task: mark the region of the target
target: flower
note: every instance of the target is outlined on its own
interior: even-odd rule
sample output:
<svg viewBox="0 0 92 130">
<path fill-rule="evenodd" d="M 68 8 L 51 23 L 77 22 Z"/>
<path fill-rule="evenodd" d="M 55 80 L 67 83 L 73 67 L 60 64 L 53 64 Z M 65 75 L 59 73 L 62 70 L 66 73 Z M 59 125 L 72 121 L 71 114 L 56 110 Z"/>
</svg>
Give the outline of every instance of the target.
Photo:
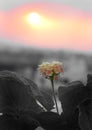
<svg viewBox="0 0 92 130">
<path fill-rule="evenodd" d="M 57 80 L 58 80 L 60 74 L 64 72 L 63 70 L 62 63 L 60 62 L 54 61 L 50 63 L 49 62 L 45 62 L 40 65 L 39 65 L 38 69 L 41 75 L 46 78 L 50 80 L 51 82 L 52 87 L 53 97 L 54 99 L 57 112 L 59 115 L 59 112 L 57 102 L 55 95 L 54 86 L 54 82 L 52 81 Z"/>
<path fill-rule="evenodd" d="M 54 78 L 52 79 L 58 80 L 58 76 L 65 71 L 63 71 L 62 63 L 60 62 L 54 61 L 50 63 L 49 62 L 45 62 L 40 65 L 39 65 L 38 69 L 41 75 L 46 78 L 49 79 L 52 77 Z"/>
</svg>

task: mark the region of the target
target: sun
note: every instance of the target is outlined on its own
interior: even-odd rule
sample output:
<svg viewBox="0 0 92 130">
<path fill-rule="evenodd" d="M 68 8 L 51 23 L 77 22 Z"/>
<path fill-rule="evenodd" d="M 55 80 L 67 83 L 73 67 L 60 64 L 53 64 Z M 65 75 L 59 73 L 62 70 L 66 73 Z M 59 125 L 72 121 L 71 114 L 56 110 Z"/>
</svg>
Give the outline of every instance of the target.
<svg viewBox="0 0 92 130">
<path fill-rule="evenodd" d="M 40 25 L 41 23 L 41 18 L 40 14 L 36 12 L 33 12 L 28 15 L 28 20 L 30 24 L 35 25 Z"/>
<path fill-rule="evenodd" d="M 29 27 L 31 26 L 31 28 L 37 30 L 38 29 L 42 31 L 44 30 L 51 29 L 53 26 L 54 28 L 53 21 L 49 19 L 44 15 L 41 14 L 43 13 L 35 12 L 30 12 L 26 15 L 25 19 Z"/>
</svg>

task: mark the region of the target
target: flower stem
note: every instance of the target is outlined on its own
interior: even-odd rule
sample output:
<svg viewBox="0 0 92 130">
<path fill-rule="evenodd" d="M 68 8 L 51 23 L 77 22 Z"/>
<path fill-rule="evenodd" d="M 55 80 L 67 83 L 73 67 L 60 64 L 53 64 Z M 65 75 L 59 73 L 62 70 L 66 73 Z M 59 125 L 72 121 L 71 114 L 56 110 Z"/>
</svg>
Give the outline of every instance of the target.
<svg viewBox="0 0 92 130">
<path fill-rule="evenodd" d="M 57 112 L 59 115 L 58 104 L 57 106 L 57 101 L 55 96 L 54 85 L 53 79 L 51 79 L 52 90 L 55 103 Z"/>
</svg>

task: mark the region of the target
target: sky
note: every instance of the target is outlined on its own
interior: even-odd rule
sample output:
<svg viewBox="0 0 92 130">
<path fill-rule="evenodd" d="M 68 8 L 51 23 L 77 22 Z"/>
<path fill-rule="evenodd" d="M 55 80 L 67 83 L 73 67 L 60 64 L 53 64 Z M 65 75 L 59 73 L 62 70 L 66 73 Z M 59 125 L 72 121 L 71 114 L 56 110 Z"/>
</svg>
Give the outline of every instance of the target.
<svg viewBox="0 0 92 130">
<path fill-rule="evenodd" d="M 0 0 L 0 42 L 3 43 L 9 44 L 15 45 L 13 44 L 20 45 L 18 44 L 25 45 L 40 48 L 62 49 L 70 49 L 76 50 L 91 51 L 92 49 L 92 1 L 90 0 L 41 0 L 6 0 Z M 36 18 L 36 24 L 35 25 L 34 17 L 32 18 L 29 16 L 34 12 L 38 13 L 39 19 Z"/>
</svg>

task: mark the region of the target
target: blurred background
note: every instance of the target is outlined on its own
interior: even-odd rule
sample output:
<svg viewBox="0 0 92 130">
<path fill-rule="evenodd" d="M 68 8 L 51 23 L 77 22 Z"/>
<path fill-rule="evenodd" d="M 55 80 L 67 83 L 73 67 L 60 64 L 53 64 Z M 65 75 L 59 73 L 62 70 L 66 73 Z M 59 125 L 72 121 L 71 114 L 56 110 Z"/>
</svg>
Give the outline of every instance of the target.
<svg viewBox="0 0 92 130">
<path fill-rule="evenodd" d="M 92 7 L 92 1 L 88 0 L 82 1 L 84 0 L 49 0 L 22 0 L 18 1 L 14 0 L 0 0 L 0 70 L 8 70 L 15 71 L 23 75 L 32 80 L 40 87 L 44 87 L 50 88 L 50 82 L 42 78 L 37 70 L 39 64 L 43 62 L 55 61 L 59 61 L 63 63 L 64 73 L 61 77 L 59 81 L 56 82 L 56 86 L 59 86 L 75 80 L 81 80 L 86 85 L 87 75 L 88 73 L 92 73 Z"/>
</svg>

